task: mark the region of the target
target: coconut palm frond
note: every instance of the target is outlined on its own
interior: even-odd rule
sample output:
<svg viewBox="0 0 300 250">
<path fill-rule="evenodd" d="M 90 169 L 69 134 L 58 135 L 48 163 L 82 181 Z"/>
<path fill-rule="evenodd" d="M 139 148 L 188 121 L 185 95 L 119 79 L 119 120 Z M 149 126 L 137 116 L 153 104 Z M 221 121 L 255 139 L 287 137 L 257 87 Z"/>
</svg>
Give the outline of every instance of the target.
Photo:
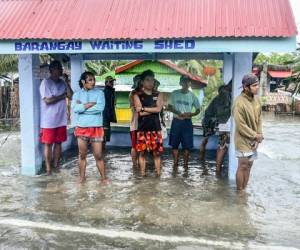
<svg viewBox="0 0 300 250">
<path fill-rule="evenodd" d="M 0 74 L 14 73 L 18 72 L 18 59 L 17 55 L 0 55 Z"/>
</svg>

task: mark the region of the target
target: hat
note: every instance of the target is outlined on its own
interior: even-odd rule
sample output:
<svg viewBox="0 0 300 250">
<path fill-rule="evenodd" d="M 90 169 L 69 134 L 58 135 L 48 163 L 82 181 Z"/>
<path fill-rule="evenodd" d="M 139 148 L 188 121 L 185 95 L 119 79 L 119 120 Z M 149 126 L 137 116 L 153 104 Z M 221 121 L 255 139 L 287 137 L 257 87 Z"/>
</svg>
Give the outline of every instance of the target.
<svg viewBox="0 0 300 250">
<path fill-rule="evenodd" d="M 253 74 L 248 74 L 244 76 L 242 80 L 243 87 L 244 86 L 249 86 L 259 81 L 257 76 Z"/>
<path fill-rule="evenodd" d="M 116 79 L 115 78 L 111 76 L 107 76 L 106 78 L 105 76 L 105 83 L 108 82 L 115 81 Z"/>
<path fill-rule="evenodd" d="M 180 83 L 188 82 L 192 80 L 191 79 L 190 77 L 186 75 L 182 75 L 180 78 Z"/>
</svg>

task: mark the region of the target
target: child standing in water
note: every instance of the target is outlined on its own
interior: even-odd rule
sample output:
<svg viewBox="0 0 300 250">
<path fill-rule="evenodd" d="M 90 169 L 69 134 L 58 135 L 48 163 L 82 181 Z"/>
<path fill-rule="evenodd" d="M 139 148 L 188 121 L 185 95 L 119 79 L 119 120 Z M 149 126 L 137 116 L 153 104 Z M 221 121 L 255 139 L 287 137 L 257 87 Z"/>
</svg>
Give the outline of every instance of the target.
<svg viewBox="0 0 300 250">
<path fill-rule="evenodd" d="M 104 135 L 103 124 L 103 117 L 102 113 L 104 109 L 105 104 L 105 100 L 104 95 L 102 91 L 94 88 L 95 86 L 95 76 L 90 72 L 84 72 L 80 78 L 79 85 L 81 89 L 73 95 L 72 106 L 73 111 L 77 114 L 76 118 L 76 122 L 75 135 L 78 139 L 79 157 L 80 183 L 83 183 L 86 179 L 85 175 L 86 165 L 86 160 L 88 145 L 91 144 L 93 153 L 96 163 L 96 165 L 100 173 L 101 177 L 101 182 L 107 182 L 105 171 L 105 169 L 102 151 L 102 143 Z"/>
</svg>

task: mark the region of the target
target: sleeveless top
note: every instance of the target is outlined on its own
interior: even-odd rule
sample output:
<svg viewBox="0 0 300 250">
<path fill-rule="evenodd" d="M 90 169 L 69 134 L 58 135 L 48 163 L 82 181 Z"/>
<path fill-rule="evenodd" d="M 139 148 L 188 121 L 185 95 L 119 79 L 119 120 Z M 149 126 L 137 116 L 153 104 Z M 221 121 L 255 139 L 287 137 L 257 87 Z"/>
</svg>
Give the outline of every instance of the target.
<svg viewBox="0 0 300 250">
<path fill-rule="evenodd" d="M 138 121 L 138 131 L 160 131 L 161 129 L 161 127 L 159 117 L 159 113 L 152 113 L 152 114 L 144 116 L 139 116 Z M 138 95 L 140 99 L 140 101 L 143 107 L 155 107 L 159 93 L 160 92 L 153 92 L 152 95 L 149 95 L 143 92 Z"/>
</svg>

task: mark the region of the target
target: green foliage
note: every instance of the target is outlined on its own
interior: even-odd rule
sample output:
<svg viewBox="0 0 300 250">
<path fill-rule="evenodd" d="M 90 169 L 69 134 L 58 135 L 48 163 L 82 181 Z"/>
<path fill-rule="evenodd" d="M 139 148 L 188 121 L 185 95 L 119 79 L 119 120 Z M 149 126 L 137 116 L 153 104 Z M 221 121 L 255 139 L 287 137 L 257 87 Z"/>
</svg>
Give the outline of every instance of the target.
<svg viewBox="0 0 300 250">
<path fill-rule="evenodd" d="M 111 71 L 115 70 L 116 66 L 117 67 L 125 64 L 129 62 L 127 61 L 120 61 L 116 60 L 112 61 L 102 60 L 90 60 L 92 61 L 87 61 L 85 64 L 86 70 L 90 71 L 96 75 L 101 75 Z"/>
<path fill-rule="evenodd" d="M 17 73 L 18 71 L 18 56 L 16 55 L 0 55 L 0 74 L 6 75 L 10 73 Z M 42 64 L 46 64 L 50 63 L 51 60 L 56 59 L 55 55 L 53 53 L 52 55 L 46 54 L 40 54 L 39 56 L 41 65 Z"/>
<path fill-rule="evenodd" d="M 254 63 L 260 65 L 266 63 L 268 64 L 281 65 L 291 64 L 294 60 L 296 56 L 296 53 L 276 53 L 266 54 L 260 53 L 256 58 Z"/>
<path fill-rule="evenodd" d="M 0 74 L 6 75 L 6 74 L 10 73 L 14 73 L 18 72 L 18 59 L 17 55 L 0 55 Z"/>
</svg>

